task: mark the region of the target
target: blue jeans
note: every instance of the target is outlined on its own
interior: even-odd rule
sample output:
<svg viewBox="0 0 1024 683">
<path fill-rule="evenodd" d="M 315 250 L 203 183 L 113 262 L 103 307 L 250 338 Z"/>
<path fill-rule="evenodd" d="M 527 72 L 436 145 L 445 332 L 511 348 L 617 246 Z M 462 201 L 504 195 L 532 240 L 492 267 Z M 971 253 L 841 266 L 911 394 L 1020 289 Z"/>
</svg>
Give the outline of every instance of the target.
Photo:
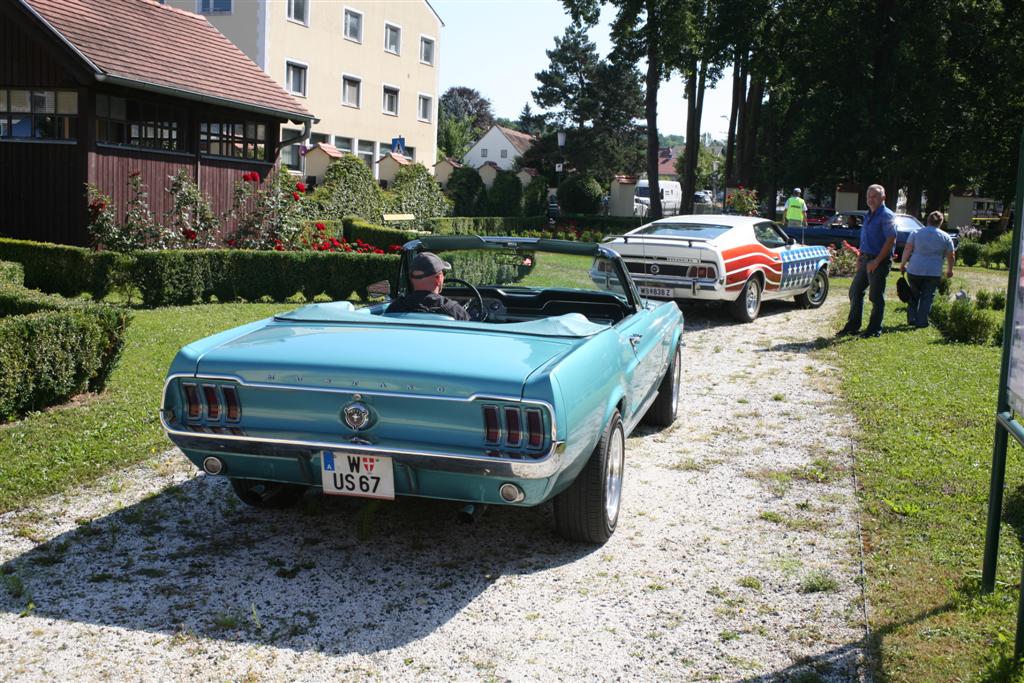
<svg viewBox="0 0 1024 683">
<path fill-rule="evenodd" d="M 941 281 L 941 276 L 920 276 L 907 273 L 911 292 L 907 312 L 908 324 L 921 328 L 927 327 L 930 312 L 933 302 L 935 293 Z"/>
<path fill-rule="evenodd" d="M 884 313 L 884 298 L 886 281 L 891 265 L 890 259 L 885 259 L 871 274 L 866 270 L 867 263 L 876 257 L 863 254 L 858 259 L 857 269 L 849 290 L 850 308 L 846 329 L 852 331 L 860 330 L 862 320 L 864 292 L 868 290 L 868 298 L 872 305 L 867 332 L 876 332 L 881 330 L 882 321 Z"/>
</svg>

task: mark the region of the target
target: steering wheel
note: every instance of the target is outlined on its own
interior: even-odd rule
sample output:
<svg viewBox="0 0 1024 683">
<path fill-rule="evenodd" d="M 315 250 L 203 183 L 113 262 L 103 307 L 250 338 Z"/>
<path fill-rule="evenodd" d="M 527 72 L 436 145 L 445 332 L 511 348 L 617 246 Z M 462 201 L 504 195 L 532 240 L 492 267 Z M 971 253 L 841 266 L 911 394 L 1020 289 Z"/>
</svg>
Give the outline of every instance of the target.
<svg viewBox="0 0 1024 683">
<path fill-rule="evenodd" d="M 461 285 L 471 290 L 475 296 L 480 311 L 478 320 L 483 321 L 487 320 L 487 311 L 485 307 L 483 298 L 479 291 L 475 286 L 468 282 L 459 278 L 451 277 L 445 277 L 445 288 L 450 283 Z M 462 307 L 469 311 L 473 302 L 469 301 Z"/>
</svg>

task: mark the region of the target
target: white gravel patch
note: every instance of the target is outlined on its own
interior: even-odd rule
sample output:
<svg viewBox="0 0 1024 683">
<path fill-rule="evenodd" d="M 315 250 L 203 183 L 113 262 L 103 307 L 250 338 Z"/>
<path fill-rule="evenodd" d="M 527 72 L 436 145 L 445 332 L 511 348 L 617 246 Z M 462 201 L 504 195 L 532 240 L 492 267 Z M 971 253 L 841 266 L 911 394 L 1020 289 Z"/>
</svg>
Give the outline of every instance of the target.
<svg viewBox="0 0 1024 683">
<path fill-rule="evenodd" d="M 458 525 L 451 505 L 406 498 L 390 504 L 309 497 L 300 511 L 253 511 L 237 502 L 226 480 L 199 475 L 176 449 L 87 488 L 0 517 L 0 680 L 316 680 L 866 681 L 862 648 L 865 632 L 852 462 L 854 423 L 834 400 L 835 370 L 807 351 L 827 327 L 838 293 L 823 310 L 804 311 L 788 303 L 768 304 L 755 324 L 732 325 L 723 313 L 687 309 L 681 418 L 669 431 L 638 430 L 629 441 L 621 526 L 608 544 L 598 548 L 567 544 L 552 534 L 549 509 L 490 508 L 474 526 Z"/>
</svg>

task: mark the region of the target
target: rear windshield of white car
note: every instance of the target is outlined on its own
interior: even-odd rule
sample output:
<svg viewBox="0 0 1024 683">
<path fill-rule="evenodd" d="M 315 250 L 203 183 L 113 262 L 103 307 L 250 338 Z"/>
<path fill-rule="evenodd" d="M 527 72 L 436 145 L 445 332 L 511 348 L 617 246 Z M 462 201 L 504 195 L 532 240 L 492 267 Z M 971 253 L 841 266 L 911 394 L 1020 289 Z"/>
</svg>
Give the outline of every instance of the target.
<svg viewBox="0 0 1024 683">
<path fill-rule="evenodd" d="M 711 240 L 728 231 L 730 228 L 726 226 L 669 222 L 663 223 L 655 222 L 630 234 L 637 234 L 657 236 L 692 237 Z"/>
</svg>

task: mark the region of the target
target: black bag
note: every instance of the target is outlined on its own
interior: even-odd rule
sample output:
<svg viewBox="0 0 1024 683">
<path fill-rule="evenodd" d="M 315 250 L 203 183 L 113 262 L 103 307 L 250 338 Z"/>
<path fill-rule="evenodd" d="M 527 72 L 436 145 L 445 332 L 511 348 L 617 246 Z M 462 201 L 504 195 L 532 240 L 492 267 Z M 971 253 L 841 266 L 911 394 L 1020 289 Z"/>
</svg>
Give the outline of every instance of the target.
<svg viewBox="0 0 1024 683">
<path fill-rule="evenodd" d="M 897 295 L 900 301 L 904 303 L 908 303 L 911 295 L 911 290 L 906 274 L 902 273 L 896 283 Z"/>
</svg>

